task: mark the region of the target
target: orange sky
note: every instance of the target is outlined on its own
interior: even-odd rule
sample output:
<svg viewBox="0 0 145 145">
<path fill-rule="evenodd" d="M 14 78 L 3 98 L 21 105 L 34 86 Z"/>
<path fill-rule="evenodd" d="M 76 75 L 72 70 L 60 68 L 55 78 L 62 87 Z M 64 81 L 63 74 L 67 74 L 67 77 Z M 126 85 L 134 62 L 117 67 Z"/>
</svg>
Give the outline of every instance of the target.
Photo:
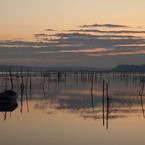
<svg viewBox="0 0 145 145">
<path fill-rule="evenodd" d="M 31 1 L 20 1 L 16 0 L 10 1 L 6 1 L 2 0 L 0 7 L 1 26 L 0 29 L 0 64 L 10 64 L 36 66 L 59 66 L 61 62 L 61 66 L 73 66 L 78 65 L 100 67 L 98 66 L 107 67 L 115 67 L 118 63 L 137 64 L 143 64 L 145 40 L 145 30 L 144 7 L 145 3 L 143 0 L 135 1 L 130 0 L 126 1 L 124 0 L 116 2 L 115 0 L 94 1 L 96 0 L 86 1 L 77 0 L 72 1 L 62 0 L 61 2 L 56 0 L 52 1 L 43 0 Z M 121 54 L 123 58 L 117 57 Z"/>
</svg>

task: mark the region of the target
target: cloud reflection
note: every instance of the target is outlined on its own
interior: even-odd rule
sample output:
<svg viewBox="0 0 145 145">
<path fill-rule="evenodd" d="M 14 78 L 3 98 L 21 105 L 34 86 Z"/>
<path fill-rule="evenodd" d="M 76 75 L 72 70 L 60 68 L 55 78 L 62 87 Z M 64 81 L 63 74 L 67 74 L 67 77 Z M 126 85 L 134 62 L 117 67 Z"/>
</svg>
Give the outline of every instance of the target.
<svg viewBox="0 0 145 145">
<path fill-rule="evenodd" d="M 140 98 L 138 98 L 138 94 L 136 90 L 139 89 L 137 86 L 132 84 L 132 77 L 129 77 L 127 81 L 128 81 L 128 87 L 125 86 L 123 82 L 127 80 L 120 80 L 121 75 L 120 77 L 119 75 L 115 80 L 115 82 L 113 78 L 110 78 L 109 83 L 109 98 L 110 99 L 106 98 L 106 93 L 105 91 L 104 101 L 101 99 L 103 99 L 102 85 L 102 81 L 100 82 L 101 77 L 100 79 L 99 77 L 95 82 L 94 80 L 94 88 L 95 88 L 92 93 L 90 89 L 91 87 L 91 80 L 84 74 L 88 79 L 85 81 L 81 81 L 81 77 L 80 75 L 78 79 L 76 78 L 71 78 L 70 76 L 66 78 L 59 78 L 65 80 L 63 81 L 59 81 L 56 77 L 54 81 L 50 81 L 49 84 L 49 91 L 47 87 L 48 82 L 46 82 L 45 87 L 45 93 L 47 97 L 43 96 L 43 94 L 41 90 L 34 88 L 31 100 L 35 101 L 36 100 L 37 100 L 37 104 L 35 105 L 35 109 L 44 110 L 48 111 L 49 113 L 48 114 L 59 111 L 66 111 L 70 113 L 73 113 L 78 114 L 82 117 L 85 118 L 102 119 L 102 108 L 103 104 L 102 103 L 104 102 L 104 109 L 105 111 L 108 103 L 109 105 L 109 119 L 113 119 L 124 118 L 129 116 L 133 114 L 133 115 L 137 115 L 141 113 L 140 111 L 141 107 Z M 50 111 L 49 108 L 53 109 L 53 111 Z M 105 78 L 109 76 L 105 75 L 104 74 Z M 139 81 L 138 79 L 136 83 Z M 36 81 L 35 84 L 36 86 Z"/>
</svg>

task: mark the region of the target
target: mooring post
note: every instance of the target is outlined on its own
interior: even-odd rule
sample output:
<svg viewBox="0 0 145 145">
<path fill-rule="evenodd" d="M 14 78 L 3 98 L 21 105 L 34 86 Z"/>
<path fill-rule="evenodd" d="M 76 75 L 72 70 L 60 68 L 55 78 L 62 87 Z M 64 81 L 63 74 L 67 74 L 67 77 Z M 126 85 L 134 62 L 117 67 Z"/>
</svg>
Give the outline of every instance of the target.
<svg viewBox="0 0 145 145">
<path fill-rule="evenodd" d="M 105 82 L 103 78 L 103 87 L 102 100 L 102 106 L 103 118 L 103 127 L 105 125 L 104 112 L 105 112 L 104 109 L 104 82 Z"/>
<path fill-rule="evenodd" d="M 106 85 L 106 95 L 107 105 L 107 109 L 106 122 L 106 129 L 108 129 L 108 121 L 109 109 L 109 104 L 108 91 L 108 82 Z"/>
</svg>

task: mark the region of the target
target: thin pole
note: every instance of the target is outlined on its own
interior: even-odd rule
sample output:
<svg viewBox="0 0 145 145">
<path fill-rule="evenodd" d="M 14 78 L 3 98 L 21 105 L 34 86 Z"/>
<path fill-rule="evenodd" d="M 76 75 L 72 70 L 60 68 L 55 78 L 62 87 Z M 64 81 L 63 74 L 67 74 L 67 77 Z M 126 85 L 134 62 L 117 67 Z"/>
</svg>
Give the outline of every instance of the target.
<svg viewBox="0 0 145 145">
<path fill-rule="evenodd" d="M 103 78 L 103 91 L 102 102 L 102 106 L 103 118 L 103 127 L 105 124 L 105 120 L 104 117 L 105 119 L 104 115 L 105 117 L 104 112 L 105 112 L 104 107 L 104 82 L 105 82 Z"/>
<path fill-rule="evenodd" d="M 108 121 L 109 109 L 109 104 L 108 91 L 108 82 L 106 85 L 106 92 L 107 104 L 107 109 L 106 122 L 106 129 L 108 129 Z"/>
<path fill-rule="evenodd" d="M 12 76 L 11 67 L 10 65 L 9 76 L 10 74 L 11 86 L 11 91 L 13 88 L 13 81 Z"/>
</svg>

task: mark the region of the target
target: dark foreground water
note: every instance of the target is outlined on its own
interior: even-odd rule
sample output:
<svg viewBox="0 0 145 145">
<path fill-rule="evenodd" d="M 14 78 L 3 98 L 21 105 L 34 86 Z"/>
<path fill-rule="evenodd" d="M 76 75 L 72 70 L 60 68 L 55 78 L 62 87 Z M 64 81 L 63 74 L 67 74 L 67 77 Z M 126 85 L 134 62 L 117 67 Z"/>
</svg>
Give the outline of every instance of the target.
<svg viewBox="0 0 145 145">
<path fill-rule="evenodd" d="M 113 74 L 91 75 L 92 76 L 84 75 L 80 75 L 68 74 L 59 78 L 53 76 L 51 77 L 46 77 L 34 76 L 30 78 L 23 77 L 23 80 L 21 77 L 17 78 L 13 77 L 13 82 L 14 84 L 13 89 L 18 95 L 17 102 L 19 106 L 12 111 L 1 111 L 0 116 L 0 143 L 3 145 L 72 145 L 135 145 L 145 145 L 145 124 L 144 105 L 145 97 L 143 92 L 144 84 L 140 82 L 140 75 L 125 75 L 119 74 L 114 76 Z M 1 92 L 6 88 L 11 89 L 10 79 L 6 82 L 6 78 L 0 77 L 0 90 Z M 23 88 L 19 86 L 22 82 L 25 87 Z M 104 94 L 103 91 L 103 79 L 104 81 Z M 107 90 L 107 84 L 108 86 L 108 93 Z M 93 81 L 91 80 L 93 75 Z"/>
</svg>

